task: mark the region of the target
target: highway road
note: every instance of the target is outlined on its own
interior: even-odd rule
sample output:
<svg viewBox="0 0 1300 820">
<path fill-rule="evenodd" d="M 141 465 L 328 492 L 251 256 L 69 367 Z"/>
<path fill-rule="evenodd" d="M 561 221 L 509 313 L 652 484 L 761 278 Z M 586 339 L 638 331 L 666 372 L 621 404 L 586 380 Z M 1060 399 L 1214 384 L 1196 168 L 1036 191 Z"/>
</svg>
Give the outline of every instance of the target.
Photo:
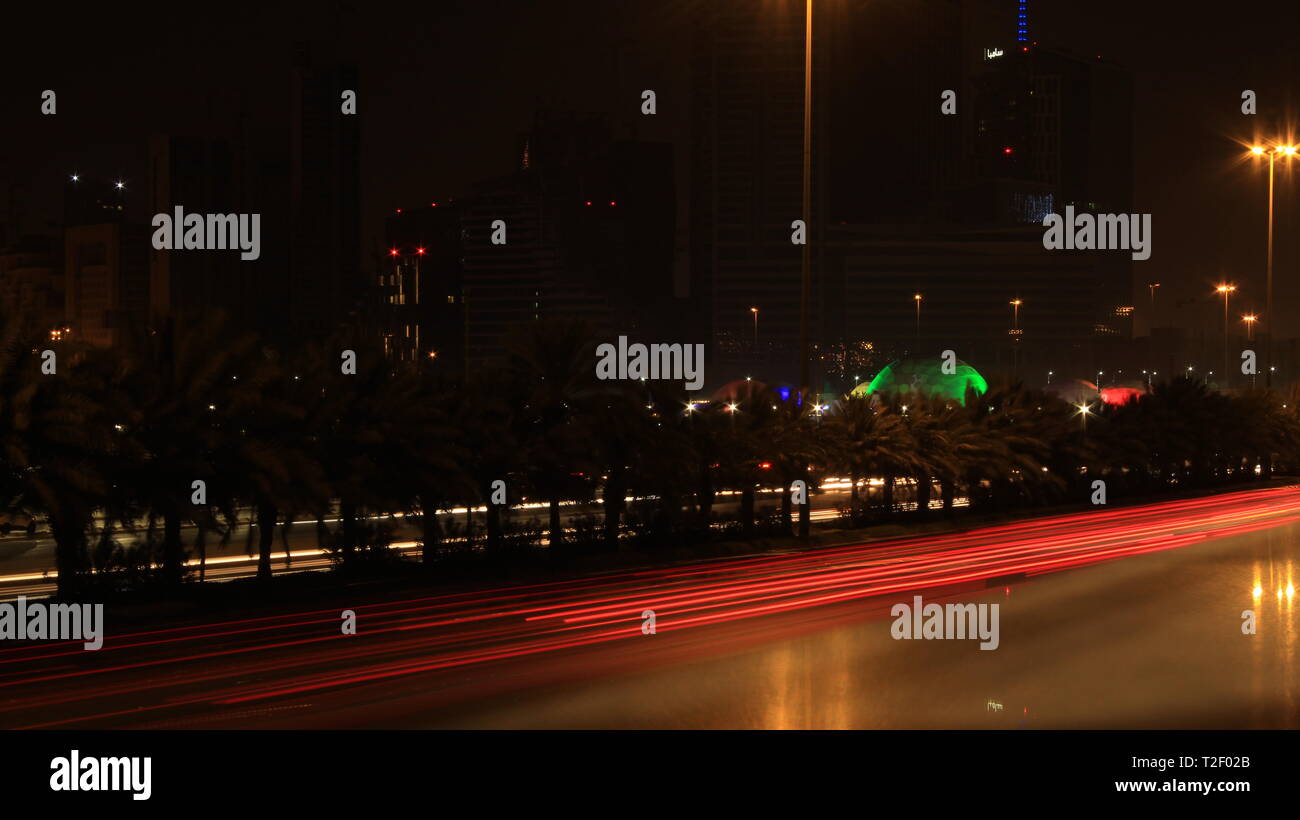
<svg viewBox="0 0 1300 820">
<path fill-rule="evenodd" d="M 90 652 L 71 642 L 0 647 L 0 727 L 278 728 L 1300 728 L 1300 645 L 1294 590 L 1300 553 L 1300 487 L 1290 486 L 1033 519 L 968 531 L 610 572 L 562 581 L 339 601 L 329 607 L 119 630 L 109 621 L 103 650 Z M 928 602 L 999 606 L 997 649 L 984 650 L 972 639 L 899 640 L 894 608 L 920 595 Z M 356 634 L 342 634 L 343 609 L 356 612 Z M 1242 632 L 1248 610 L 1255 634 Z"/>
</svg>

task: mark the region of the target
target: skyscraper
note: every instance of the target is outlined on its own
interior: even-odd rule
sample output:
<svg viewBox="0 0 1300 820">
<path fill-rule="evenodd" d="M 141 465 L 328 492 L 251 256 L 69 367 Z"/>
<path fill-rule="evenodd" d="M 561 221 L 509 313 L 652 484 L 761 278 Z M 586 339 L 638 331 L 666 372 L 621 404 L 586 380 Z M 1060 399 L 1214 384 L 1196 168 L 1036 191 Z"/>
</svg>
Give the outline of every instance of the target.
<svg viewBox="0 0 1300 820">
<path fill-rule="evenodd" d="M 290 235 L 287 323 L 295 335 L 325 336 L 358 305 L 364 285 L 360 268 L 360 188 L 359 117 L 342 112 L 343 91 L 358 91 L 358 70 L 333 50 L 317 44 L 300 44 L 295 51 L 290 92 L 289 225 L 263 224 L 263 232 L 288 231 Z"/>
<path fill-rule="evenodd" d="M 1027 3 L 1014 0 L 847 0 L 818 7 L 814 16 L 812 99 L 812 300 L 810 311 L 815 363 L 832 349 L 907 352 L 944 339 L 999 359 L 1023 334 L 1067 347 L 1113 329 L 1105 320 L 1125 305 L 1128 257 L 1100 252 L 1071 260 L 1041 248 L 1042 217 L 1065 202 L 1080 201 L 1085 209 L 1125 212 L 1130 206 L 1132 113 L 1126 73 L 1109 64 L 1038 47 L 1032 37 Z M 800 217 L 804 54 L 803 3 L 734 3 L 722 1 L 702 10 L 692 54 L 693 154 L 691 203 L 692 291 L 707 300 L 712 342 L 711 381 L 752 376 L 790 382 L 798 372 L 800 249 L 791 243 L 791 222 Z M 1013 329 L 1008 301 L 1018 295 L 1034 305 L 1026 324 Z M 925 290 L 921 322 L 916 321 L 916 292 Z"/>
<path fill-rule="evenodd" d="M 796 367 L 800 320 L 800 248 L 791 242 L 792 222 L 802 215 L 803 4 L 719 2 L 700 6 L 692 50 L 691 294 L 706 317 L 714 376 L 733 377 L 761 364 L 787 369 Z M 753 332 L 754 306 L 759 309 L 759 331 Z"/>
</svg>

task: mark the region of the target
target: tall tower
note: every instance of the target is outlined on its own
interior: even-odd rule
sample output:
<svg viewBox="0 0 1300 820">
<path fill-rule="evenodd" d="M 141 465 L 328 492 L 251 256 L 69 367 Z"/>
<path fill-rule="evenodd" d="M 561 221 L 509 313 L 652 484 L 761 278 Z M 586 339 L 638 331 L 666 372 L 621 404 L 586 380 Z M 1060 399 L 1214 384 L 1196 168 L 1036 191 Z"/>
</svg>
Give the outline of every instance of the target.
<svg viewBox="0 0 1300 820">
<path fill-rule="evenodd" d="M 299 44 L 293 60 L 291 98 L 290 191 L 290 222 L 288 226 L 263 225 L 263 232 L 287 229 L 290 233 L 287 321 L 295 336 L 324 336 L 345 319 L 359 301 L 363 285 L 360 264 L 360 164 L 358 116 L 342 113 L 342 93 L 347 90 L 358 91 L 358 70 L 330 48 L 314 44 Z"/>
</svg>

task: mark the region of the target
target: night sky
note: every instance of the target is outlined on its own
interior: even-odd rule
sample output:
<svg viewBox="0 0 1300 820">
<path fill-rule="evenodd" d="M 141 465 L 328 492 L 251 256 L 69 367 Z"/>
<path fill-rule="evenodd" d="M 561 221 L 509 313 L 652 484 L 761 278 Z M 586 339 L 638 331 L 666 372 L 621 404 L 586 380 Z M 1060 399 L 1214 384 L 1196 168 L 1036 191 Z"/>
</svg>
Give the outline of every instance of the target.
<svg viewBox="0 0 1300 820">
<path fill-rule="evenodd" d="M 550 0 L 540 3 L 499 0 L 440 0 L 424 4 L 314 4 L 293 9 L 242 3 L 157 3 L 12 6 L 6 9 L 6 39 L 0 61 L 0 180 L 26 186 L 34 213 L 56 222 L 66 173 L 122 178 L 143 188 L 147 133 L 201 133 L 243 91 L 252 117 L 271 121 L 288 100 L 291 46 L 296 40 L 337 38 L 359 65 L 362 126 L 363 254 L 378 250 L 383 218 L 393 208 L 453 196 L 474 181 L 510 171 L 517 139 L 539 107 L 608 113 L 642 139 L 671 140 L 678 146 L 678 184 L 684 186 L 689 137 L 688 37 L 693 11 L 709 0 Z M 1244 4 L 1163 2 L 1030 0 L 1030 27 L 1033 40 L 1118 62 L 1135 73 L 1136 211 L 1154 213 L 1152 260 L 1134 264 L 1135 282 L 1161 281 L 1162 318 L 1187 325 L 1207 322 L 1218 302 L 1209 295 L 1210 284 L 1224 277 L 1239 284 L 1243 311 L 1263 292 L 1265 177 L 1238 160 L 1242 142 L 1280 130 L 1300 137 L 1297 115 L 1300 56 L 1295 13 L 1279 3 L 1252 9 Z M 1279 175 L 1276 271 L 1279 332 L 1300 304 L 1297 178 Z M 649 87 L 659 94 L 659 117 L 639 117 L 639 93 Z M 1240 115 L 1240 92 L 1248 87 L 1259 94 L 1260 116 Z M 47 87 L 58 91 L 58 116 L 40 116 L 40 92 Z M 869 15 L 871 2 L 819 0 L 825 6 L 848 4 Z M 863 110 L 863 127 L 879 127 L 879 111 Z M 145 223 L 142 189 L 131 217 Z M 1191 298 L 1201 303 L 1172 313 L 1174 303 Z"/>
</svg>

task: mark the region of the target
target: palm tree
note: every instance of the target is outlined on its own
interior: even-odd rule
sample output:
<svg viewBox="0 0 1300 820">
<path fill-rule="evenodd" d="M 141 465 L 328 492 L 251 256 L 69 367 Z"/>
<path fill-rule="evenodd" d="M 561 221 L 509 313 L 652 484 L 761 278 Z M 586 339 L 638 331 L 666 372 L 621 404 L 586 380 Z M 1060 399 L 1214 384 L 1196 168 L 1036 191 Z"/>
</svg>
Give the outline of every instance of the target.
<svg viewBox="0 0 1300 820">
<path fill-rule="evenodd" d="M 1215 440 L 1205 432 L 1218 429 L 1219 419 L 1210 390 L 1200 380 L 1181 377 L 1155 385 L 1139 406 L 1150 415 L 1145 429 L 1151 436 L 1150 445 L 1157 468 L 1165 478 L 1196 486 L 1205 482 Z"/>
<path fill-rule="evenodd" d="M 488 552 L 499 550 L 502 528 L 502 507 L 492 503 L 492 486 L 495 481 L 505 481 L 508 497 L 518 497 L 519 490 L 515 485 L 519 476 L 520 453 L 514 423 L 514 407 L 505 393 L 509 388 L 506 375 L 490 369 L 473 374 L 446 395 L 447 416 L 458 437 L 461 455 L 456 476 L 464 479 L 451 482 L 450 488 L 466 505 L 467 521 L 471 521 L 471 511 L 477 503 L 486 503 L 486 535 Z M 466 538 L 470 542 L 471 532 L 467 525 Z"/>
<path fill-rule="evenodd" d="M 443 537 L 437 511 L 449 507 L 454 500 L 468 498 L 474 494 L 473 482 L 464 465 L 470 462 L 474 439 L 462 433 L 468 426 L 453 427 L 453 415 L 463 404 L 463 394 L 458 384 L 437 378 L 415 366 L 400 366 L 388 388 L 396 394 L 383 403 L 392 411 L 384 439 L 375 458 L 383 467 L 383 492 L 389 504 L 419 515 L 422 531 L 422 561 L 428 565 L 435 560 Z"/>
<path fill-rule="evenodd" d="M 858 526 L 861 512 L 861 500 L 858 489 L 859 483 L 874 476 L 882 462 L 903 450 L 908 444 L 907 433 L 898 416 L 877 408 L 871 398 L 859 395 L 851 395 L 839 401 L 833 408 L 829 418 L 829 433 L 833 446 L 835 466 L 850 476 L 850 520 L 853 526 Z"/>
<path fill-rule="evenodd" d="M 234 403 L 236 395 L 251 389 L 251 380 L 239 381 L 240 372 L 251 372 L 250 359 L 256 355 L 254 334 L 231 332 L 222 313 L 213 310 L 194 321 L 181 321 L 175 316 L 160 317 L 152 328 L 141 328 L 115 356 L 120 363 L 107 395 L 129 397 L 129 402 L 120 401 L 124 431 L 144 449 L 144 457 L 126 466 L 131 483 L 152 519 L 163 520 L 162 561 L 164 582 L 177 584 L 183 579 L 185 558 L 180 529 L 187 522 L 208 522 L 207 505 L 195 506 L 191 501 L 195 479 L 214 486 L 220 481 L 213 471 L 211 455 L 225 429 L 223 409 Z"/>
<path fill-rule="evenodd" d="M 700 455 L 693 447 L 692 430 L 696 422 L 694 410 L 689 410 L 684 387 L 668 382 L 646 384 L 646 414 L 636 428 L 628 474 L 630 495 L 653 499 L 654 532 L 661 537 L 673 537 L 679 533 L 687 496 L 696 489 L 694 478 L 703 472 Z"/>
<path fill-rule="evenodd" d="M 86 350 L 70 343 L 52 345 L 33 330 L 13 322 L 0 323 L 0 506 L 6 514 L 47 518 L 55 544 L 55 560 L 59 574 L 59 595 L 66 598 L 78 595 L 85 585 L 90 565 L 86 537 L 95 509 L 111 490 L 106 478 L 121 447 L 104 407 L 95 397 L 93 368 L 86 364 Z M 53 349 L 57 355 L 55 373 L 42 373 L 42 349 Z"/>
<path fill-rule="evenodd" d="M 966 406 L 967 420 L 976 427 L 975 438 L 966 467 L 966 483 L 973 504 L 980 503 L 996 509 L 1012 502 L 1040 503 L 1058 495 L 1066 487 L 1063 477 L 1046 467 L 1053 455 L 1052 442 L 1067 441 L 1070 436 L 1069 415 L 1073 409 L 1057 398 L 1039 391 L 1027 391 L 1017 382 L 992 389 L 977 401 L 968 401 Z"/>
<path fill-rule="evenodd" d="M 883 478 L 881 505 L 884 515 L 892 516 L 895 506 L 895 485 L 900 477 L 929 473 L 926 456 L 919 447 L 915 435 L 915 426 L 907 417 L 907 413 L 913 409 L 906 396 L 896 395 L 881 397 L 877 411 L 888 419 L 880 421 L 881 430 L 889 432 L 890 438 L 875 443 L 868 451 L 873 470 Z"/>
<path fill-rule="evenodd" d="M 701 528 L 706 530 L 711 526 L 713 517 L 712 509 L 715 502 L 718 485 L 718 472 L 721 467 L 726 439 L 726 425 L 730 423 L 729 413 L 725 405 L 714 402 L 700 405 L 684 404 L 682 424 L 682 431 L 685 441 L 684 449 L 689 456 L 682 464 L 695 468 L 685 474 L 695 477 L 695 490 L 696 510 Z"/>
<path fill-rule="evenodd" d="M 230 479 L 230 495 L 240 498 L 252 507 L 258 538 L 258 578 L 267 579 L 272 575 L 270 558 L 275 529 L 281 514 L 291 510 L 316 509 L 329 502 L 329 489 L 322 466 L 312 458 L 315 442 L 310 441 L 305 422 L 303 375 L 286 372 L 271 358 L 250 360 L 248 372 L 239 374 L 237 381 L 246 381 L 249 388 L 229 397 L 230 405 L 222 414 L 227 433 L 220 437 L 213 455 L 214 473 Z"/>
<path fill-rule="evenodd" d="M 990 456 L 985 432 L 975 425 L 963 404 L 944 396 L 914 398 L 903 418 L 911 439 L 923 456 L 916 464 L 917 499 L 918 517 L 927 518 L 933 481 L 939 484 L 943 509 L 946 515 L 952 515 L 958 483 L 974 463 Z M 979 394 L 970 388 L 965 404 L 979 402 Z"/>
<path fill-rule="evenodd" d="M 604 514 L 603 538 L 606 548 L 612 550 L 618 547 L 627 495 L 632 483 L 632 476 L 642 472 L 642 454 L 653 445 L 657 428 L 651 414 L 653 401 L 648 405 L 634 388 L 624 385 L 605 391 L 589 403 L 583 418 L 583 424 L 590 438 L 595 469 L 603 476 L 602 503 Z"/>
<path fill-rule="evenodd" d="M 330 497 L 338 499 L 340 555 L 345 566 L 352 564 L 363 539 L 360 522 L 368 513 L 395 513 L 402 505 L 393 493 L 392 482 L 402 480 L 382 463 L 390 442 L 399 439 L 415 383 L 409 376 L 398 380 L 392 363 L 386 361 L 378 347 L 365 341 L 354 328 L 344 328 L 324 343 L 309 346 L 301 354 L 301 402 L 305 415 L 305 427 L 312 458 L 319 465 L 330 488 Z M 350 350 L 355 357 L 355 372 L 343 370 L 343 353 Z"/>
<path fill-rule="evenodd" d="M 719 424 L 718 473 L 723 486 L 740 492 L 740 510 L 739 517 L 743 537 L 752 538 L 756 533 L 755 510 L 757 492 L 760 486 L 772 484 L 779 480 L 772 475 L 770 437 L 776 420 L 780 399 L 769 387 L 750 386 L 724 405 L 725 423 Z"/>
<path fill-rule="evenodd" d="M 806 492 L 811 493 L 809 466 L 823 457 L 822 443 L 818 434 L 816 414 L 809 403 L 788 400 L 777 403 L 770 420 L 770 426 L 763 450 L 769 454 L 766 463 L 772 464 L 781 486 L 781 529 L 786 534 L 792 534 L 791 518 L 792 504 L 792 483 L 796 480 L 804 480 Z M 800 537 L 807 537 L 807 520 L 811 499 L 807 497 L 800 510 Z"/>
<path fill-rule="evenodd" d="M 511 414 L 529 485 L 548 502 L 550 545 L 558 548 L 564 543 L 559 508 L 562 501 L 591 497 L 593 472 L 583 417 L 598 399 L 609 394 L 611 387 L 595 380 L 595 347 L 589 326 L 580 321 L 548 319 L 521 324 L 508 334 L 506 342 Z"/>
</svg>

